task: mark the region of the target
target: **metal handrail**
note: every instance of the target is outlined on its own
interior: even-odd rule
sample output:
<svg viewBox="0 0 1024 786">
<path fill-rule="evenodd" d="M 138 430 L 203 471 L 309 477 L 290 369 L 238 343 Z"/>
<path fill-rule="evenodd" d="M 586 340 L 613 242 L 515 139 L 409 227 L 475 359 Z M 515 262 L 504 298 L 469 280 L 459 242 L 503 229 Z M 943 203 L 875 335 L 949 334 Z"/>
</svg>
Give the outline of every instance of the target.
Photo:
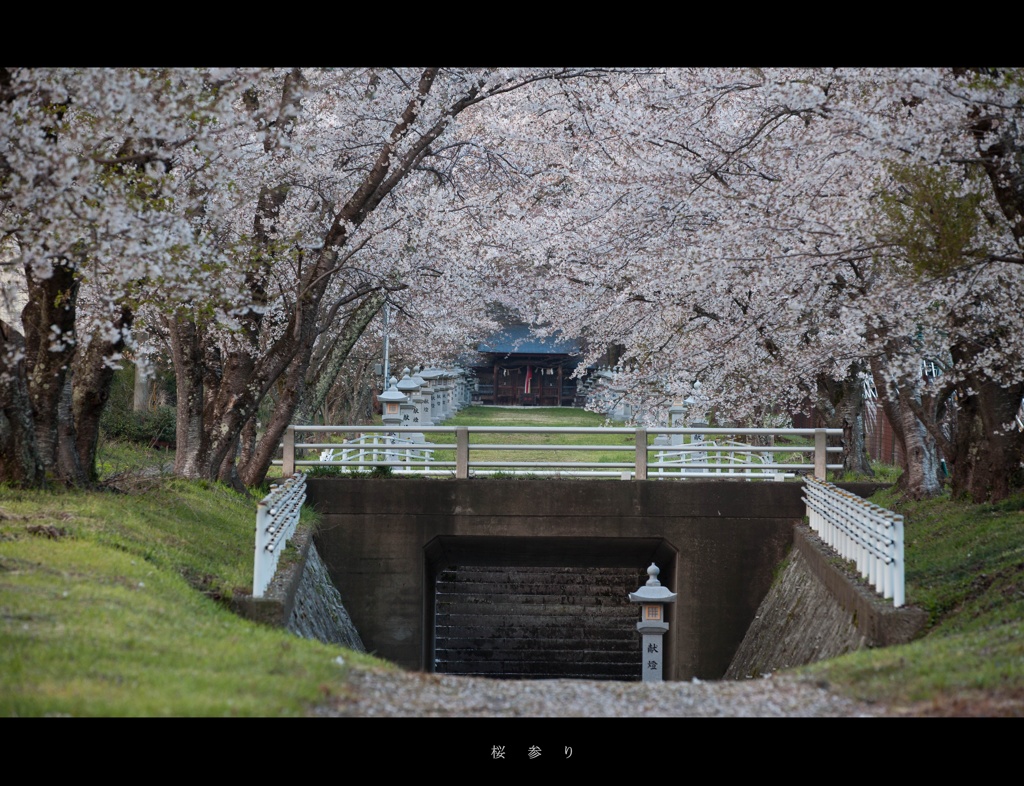
<svg viewBox="0 0 1024 786">
<path fill-rule="evenodd" d="M 385 466 L 402 473 L 450 475 L 453 467 L 457 478 L 493 474 L 495 470 L 534 474 L 558 474 L 580 477 L 623 477 L 646 479 L 651 468 L 658 478 L 712 477 L 718 474 L 741 475 L 746 478 L 781 479 L 802 471 L 824 478 L 826 470 L 842 469 L 842 463 L 827 463 L 828 454 L 842 453 L 842 447 L 826 447 L 826 437 L 842 435 L 842 429 L 784 429 L 701 427 L 677 428 L 486 426 L 454 426 L 327 425 L 321 426 L 290 426 L 284 435 L 282 459 L 273 462 L 281 465 L 287 475 L 297 467 L 328 466 L 359 468 Z M 631 435 L 633 444 L 564 445 L 554 444 L 510 445 L 492 442 L 471 443 L 470 434 L 519 434 L 570 435 L 574 434 Z M 501 450 L 634 452 L 634 462 L 539 461 L 489 461 L 478 456 L 482 452 Z M 381 435 L 391 442 L 383 445 L 363 445 L 360 460 L 337 459 L 337 451 L 360 451 L 355 442 L 341 443 L 296 441 L 302 434 L 358 434 L 361 441 L 370 435 Z M 748 436 L 814 436 L 815 446 L 761 446 L 731 441 L 729 445 L 706 439 L 709 435 Z M 456 442 L 411 442 L 400 438 L 400 434 L 454 434 Z M 776 462 L 773 457 L 778 453 L 813 455 L 813 463 Z M 648 444 L 648 436 L 689 437 L 691 441 L 679 444 Z M 455 450 L 455 461 L 434 458 L 433 452 Z M 307 459 L 298 455 L 307 450 L 325 451 L 319 459 Z M 376 457 L 365 461 L 365 453 L 372 453 Z"/>
</svg>

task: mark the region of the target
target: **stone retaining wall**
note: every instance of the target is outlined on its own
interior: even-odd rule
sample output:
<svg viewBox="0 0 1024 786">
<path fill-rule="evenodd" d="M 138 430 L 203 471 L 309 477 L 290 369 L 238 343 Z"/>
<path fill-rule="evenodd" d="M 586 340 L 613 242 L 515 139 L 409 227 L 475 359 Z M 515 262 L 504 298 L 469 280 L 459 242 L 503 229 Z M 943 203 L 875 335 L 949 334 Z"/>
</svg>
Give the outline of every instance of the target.
<svg viewBox="0 0 1024 786">
<path fill-rule="evenodd" d="M 794 545 L 771 589 L 762 602 L 748 631 L 725 675 L 726 680 L 759 677 L 779 669 L 798 666 L 839 656 L 861 648 L 885 646 L 909 642 L 922 630 L 926 622 L 925 611 L 911 607 L 893 608 L 891 600 L 884 600 L 860 579 L 853 570 L 840 562 L 807 525 L 798 525 L 794 532 Z"/>
<path fill-rule="evenodd" d="M 365 647 L 313 542 L 312 533 L 307 529 L 299 529 L 288 545 L 298 551 L 297 557 L 280 566 L 263 598 L 245 596 L 236 598 L 233 603 L 236 612 L 250 619 L 285 628 L 297 635 L 343 646 L 365 653 Z"/>
</svg>

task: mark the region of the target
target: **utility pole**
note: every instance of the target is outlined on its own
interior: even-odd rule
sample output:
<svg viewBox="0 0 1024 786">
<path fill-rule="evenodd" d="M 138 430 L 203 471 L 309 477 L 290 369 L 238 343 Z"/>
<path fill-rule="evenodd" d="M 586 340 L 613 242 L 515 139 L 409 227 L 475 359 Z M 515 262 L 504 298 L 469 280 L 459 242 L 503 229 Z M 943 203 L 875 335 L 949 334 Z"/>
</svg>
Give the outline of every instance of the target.
<svg viewBox="0 0 1024 786">
<path fill-rule="evenodd" d="M 389 354 L 390 307 L 390 303 L 386 300 L 383 307 L 384 335 L 384 367 L 383 365 L 384 390 L 388 390 L 388 382 L 390 379 Z"/>
</svg>

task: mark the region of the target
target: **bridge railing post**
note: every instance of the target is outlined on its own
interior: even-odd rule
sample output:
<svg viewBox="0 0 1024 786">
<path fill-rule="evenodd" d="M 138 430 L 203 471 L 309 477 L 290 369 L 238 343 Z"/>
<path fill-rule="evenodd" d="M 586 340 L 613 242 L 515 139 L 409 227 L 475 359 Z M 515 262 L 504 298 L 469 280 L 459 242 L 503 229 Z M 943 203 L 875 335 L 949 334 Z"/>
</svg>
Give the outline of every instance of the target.
<svg viewBox="0 0 1024 786">
<path fill-rule="evenodd" d="M 469 448 L 468 427 L 460 426 L 455 428 L 456 438 L 456 479 L 468 479 L 469 475 L 468 471 L 469 465 Z"/>
<path fill-rule="evenodd" d="M 635 480 L 647 480 L 647 461 L 648 455 L 647 434 L 647 430 L 639 427 L 636 431 Z"/>
<path fill-rule="evenodd" d="M 283 477 L 287 478 L 292 476 L 295 472 L 295 430 L 293 425 L 289 425 L 286 429 L 283 440 L 282 471 Z"/>
<path fill-rule="evenodd" d="M 815 428 L 814 445 L 814 478 L 825 481 L 828 477 L 826 468 L 827 460 L 826 446 L 827 448 L 826 432 L 825 428 Z"/>
</svg>

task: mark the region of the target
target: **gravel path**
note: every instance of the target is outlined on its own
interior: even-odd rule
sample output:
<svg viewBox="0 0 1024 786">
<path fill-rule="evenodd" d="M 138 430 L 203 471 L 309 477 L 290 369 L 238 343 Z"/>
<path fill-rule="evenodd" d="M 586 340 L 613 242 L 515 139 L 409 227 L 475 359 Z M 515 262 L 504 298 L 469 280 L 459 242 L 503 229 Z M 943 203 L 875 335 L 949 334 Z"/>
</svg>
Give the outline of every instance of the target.
<svg viewBox="0 0 1024 786">
<path fill-rule="evenodd" d="M 647 683 L 559 679 L 553 680 L 504 680 L 353 668 L 349 676 L 350 693 L 318 708 L 314 714 L 323 717 L 665 717 L 869 717 L 886 715 L 884 708 L 857 702 L 833 693 L 813 683 L 786 675 L 741 682 L 732 681 Z"/>
</svg>

